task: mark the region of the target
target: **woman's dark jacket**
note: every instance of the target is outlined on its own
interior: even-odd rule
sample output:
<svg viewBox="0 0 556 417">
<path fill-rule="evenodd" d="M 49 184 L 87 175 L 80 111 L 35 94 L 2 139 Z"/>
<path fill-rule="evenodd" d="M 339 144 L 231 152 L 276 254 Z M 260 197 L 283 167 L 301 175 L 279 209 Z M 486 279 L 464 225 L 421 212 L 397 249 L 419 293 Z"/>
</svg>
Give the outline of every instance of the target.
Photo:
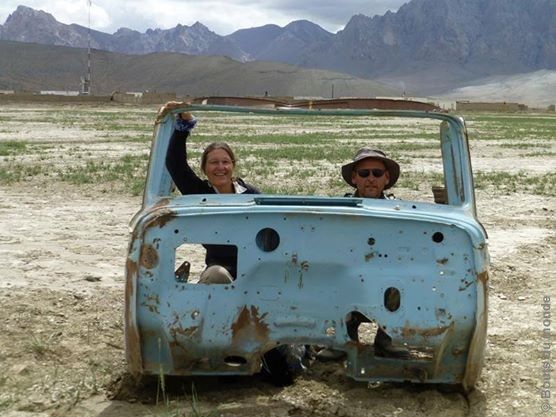
<svg viewBox="0 0 556 417">
<path fill-rule="evenodd" d="M 174 130 L 170 140 L 166 156 L 166 166 L 174 182 L 181 193 L 185 195 L 194 194 L 216 194 L 216 191 L 208 181 L 199 178 L 189 165 L 187 160 L 186 145 L 186 141 L 189 135 L 189 131 L 184 131 Z M 235 279 L 237 271 L 237 247 L 232 245 L 220 245 L 208 244 L 203 246 L 207 249 L 205 260 L 207 266 L 218 265 L 225 267 Z M 236 182 L 245 188 L 244 194 L 260 194 L 260 190 L 238 178 Z"/>
</svg>

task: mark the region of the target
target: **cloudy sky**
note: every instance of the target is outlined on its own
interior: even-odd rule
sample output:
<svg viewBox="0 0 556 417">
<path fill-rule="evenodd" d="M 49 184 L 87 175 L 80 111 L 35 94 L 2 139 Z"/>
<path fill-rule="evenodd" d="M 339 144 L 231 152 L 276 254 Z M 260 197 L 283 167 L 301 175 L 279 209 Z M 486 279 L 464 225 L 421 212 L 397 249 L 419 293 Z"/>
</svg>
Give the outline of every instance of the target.
<svg viewBox="0 0 556 417">
<path fill-rule="evenodd" d="M 408 0 L 92 0 L 91 15 L 91 28 L 111 34 L 121 27 L 127 27 L 143 32 L 149 28 L 157 28 L 166 29 L 174 27 L 179 23 L 188 26 L 199 21 L 220 35 L 226 35 L 238 29 L 259 26 L 270 23 L 283 26 L 294 20 L 306 19 L 318 24 L 329 31 L 336 32 L 344 27 L 350 17 L 356 14 L 363 14 L 367 16 L 382 15 L 388 10 L 395 11 Z M 88 18 L 88 0 L 0 0 L 0 24 L 4 23 L 7 18 L 20 4 L 50 13 L 59 21 L 66 24 L 75 23 L 87 26 Z"/>
</svg>

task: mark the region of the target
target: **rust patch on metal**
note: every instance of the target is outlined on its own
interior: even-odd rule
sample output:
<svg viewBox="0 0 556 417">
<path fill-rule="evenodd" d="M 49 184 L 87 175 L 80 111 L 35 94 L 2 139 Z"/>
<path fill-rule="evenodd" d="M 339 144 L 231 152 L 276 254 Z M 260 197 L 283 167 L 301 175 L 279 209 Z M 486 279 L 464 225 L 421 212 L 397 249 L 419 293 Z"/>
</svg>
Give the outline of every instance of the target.
<svg viewBox="0 0 556 417">
<path fill-rule="evenodd" d="M 127 280 L 128 286 L 130 283 L 130 277 L 135 277 L 137 276 L 138 268 L 137 263 L 128 258 L 126 262 L 126 266 Z"/>
<path fill-rule="evenodd" d="M 446 320 L 444 319 L 452 320 L 452 316 L 446 309 L 440 308 L 436 308 L 435 311 L 435 316 L 437 320 Z"/>
<path fill-rule="evenodd" d="M 136 263 L 128 258 L 126 265 L 125 305 L 124 319 L 125 323 L 125 337 L 126 357 L 128 364 L 128 368 L 133 375 L 140 375 L 142 371 L 142 364 L 140 338 L 138 328 L 136 327 L 135 318 L 132 314 L 132 303 L 135 299 L 134 282 L 137 278 L 137 273 L 138 269 Z"/>
<path fill-rule="evenodd" d="M 180 335 L 187 338 L 191 338 L 192 337 L 198 332 L 199 326 L 192 326 L 187 328 L 183 328 L 180 326 L 176 326 L 178 327 L 170 327 L 169 330 L 171 336 L 176 340 L 176 344 L 180 345 L 177 341 L 177 336 Z"/>
<path fill-rule="evenodd" d="M 303 283 L 303 273 L 309 270 L 309 265 L 308 261 L 302 261 L 300 264 L 300 269 L 298 279 L 298 285 L 297 285 L 299 289 L 303 288 L 304 284 Z"/>
<path fill-rule="evenodd" d="M 126 356 L 129 370 L 132 375 L 140 375 L 142 372 L 142 363 L 141 348 L 139 332 L 136 326 L 128 321 L 126 321 L 126 327 L 125 331 L 126 335 Z"/>
<path fill-rule="evenodd" d="M 159 260 L 157 250 L 151 245 L 143 245 L 141 248 L 141 253 L 139 262 L 141 266 L 147 269 L 151 269 L 155 268 L 158 264 Z"/>
<path fill-rule="evenodd" d="M 257 307 L 252 305 L 249 309 L 246 305 L 240 310 L 236 320 L 231 326 L 232 334 L 232 344 L 239 345 L 249 341 L 256 341 L 262 344 L 268 340 L 269 330 L 269 326 L 264 320 L 267 314 L 267 313 L 260 315 Z"/>
<path fill-rule="evenodd" d="M 365 262 L 367 262 L 374 258 L 376 254 L 376 252 L 372 251 L 374 252 L 371 252 L 365 255 Z"/>
<path fill-rule="evenodd" d="M 159 209 L 157 213 L 152 216 L 155 217 L 147 222 L 145 229 L 150 227 L 154 227 L 158 226 L 160 228 L 164 227 L 166 224 L 177 216 L 173 210 L 167 209 Z"/>
<path fill-rule="evenodd" d="M 155 208 L 153 209 L 164 207 L 168 205 L 170 201 L 170 199 L 168 198 L 163 198 L 153 205 L 152 208 Z"/>
<path fill-rule="evenodd" d="M 156 294 L 152 294 L 147 296 L 145 301 L 140 304 L 145 307 L 152 313 L 160 314 L 158 306 L 159 306 L 160 302 L 159 296 Z"/>
<path fill-rule="evenodd" d="M 427 338 L 441 335 L 454 325 L 453 321 L 450 325 L 437 327 L 427 328 L 421 328 L 415 327 L 417 328 L 408 327 L 407 325 L 402 328 L 401 333 L 403 337 L 412 337 L 418 335 L 424 338 Z"/>
<path fill-rule="evenodd" d="M 486 271 L 479 273 L 477 276 L 478 281 L 482 282 L 483 284 L 487 284 L 489 278 L 488 273 L 489 272 Z"/>
<path fill-rule="evenodd" d="M 462 382 L 465 390 L 467 390 L 473 387 L 480 376 L 484 360 L 484 351 L 486 343 L 488 315 L 488 274 L 487 270 L 477 274 L 477 280 L 482 284 L 483 292 L 483 310 L 481 315 L 477 319 L 473 335 L 468 350 L 468 357 L 466 365 L 464 378 Z"/>
<path fill-rule="evenodd" d="M 190 357 L 191 353 L 188 347 L 192 340 L 198 340 L 202 323 L 184 328 L 180 320 L 180 316 L 177 312 L 173 312 L 173 322 L 168 326 L 168 330 L 171 340 L 169 340 L 169 345 L 175 365 L 175 370 L 179 369 L 183 370 L 192 369 L 199 359 L 194 359 Z"/>
</svg>

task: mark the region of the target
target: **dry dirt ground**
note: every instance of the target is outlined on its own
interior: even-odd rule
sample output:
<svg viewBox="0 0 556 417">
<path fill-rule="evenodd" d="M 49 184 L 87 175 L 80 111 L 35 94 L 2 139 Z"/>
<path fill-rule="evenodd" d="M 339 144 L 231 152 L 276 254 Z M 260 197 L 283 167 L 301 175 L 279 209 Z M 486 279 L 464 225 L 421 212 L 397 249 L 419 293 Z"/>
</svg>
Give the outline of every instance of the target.
<svg viewBox="0 0 556 417">
<path fill-rule="evenodd" d="M 556 392 L 551 388 L 552 398 L 546 402 L 541 396 L 544 363 L 555 364 L 554 355 L 547 359 L 542 330 L 548 327 L 554 332 L 554 323 L 543 322 L 543 298 L 550 297 L 548 308 L 556 309 L 555 198 L 530 194 L 499 195 L 494 189 L 477 192 L 479 215 L 489 233 L 489 247 L 492 259 L 490 286 L 489 326 L 485 365 L 477 388 L 469 394 L 441 392 L 433 387 L 402 384 L 365 384 L 345 378 L 341 364 L 314 363 L 292 386 L 279 388 L 256 376 L 229 381 L 216 378 L 167 378 L 164 399 L 155 379 L 135 386 L 126 373 L 123 345 L 123 314 L 124 268 L 128 238 L 128 222 L 140 206 L 140 198 L 102 192 L 96 187 L 79 187 L 56 182 L 42 184 L 20 183 L 0 185 L 0 415 L 7 417 L 48 416 L 179 416 L 208 415 L 212 411 L 221 416 L 470 416 L 550 415 L 540 408 L 548 404 L 556 408 Z M 535 168 L 545 172 L 555 170 L 554 158 L 550 156 L 536 160 Z M 193 385 L 199 398 L 192 397 Z M 482 164 L 479 154 L 475 166 Z"/>
</svg>

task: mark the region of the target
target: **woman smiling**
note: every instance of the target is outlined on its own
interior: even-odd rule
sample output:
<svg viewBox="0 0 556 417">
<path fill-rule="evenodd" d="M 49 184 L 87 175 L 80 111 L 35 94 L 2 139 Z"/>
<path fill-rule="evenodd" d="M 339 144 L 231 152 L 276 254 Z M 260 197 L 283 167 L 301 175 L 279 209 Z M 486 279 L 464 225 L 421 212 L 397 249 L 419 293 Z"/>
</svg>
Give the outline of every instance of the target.
<svg viewBox="0 0 556 417">
<path fill-rule="evenodd" d="M 233 175 L 236 162 L 235 156 L 231 148 L 225 142 L 215 142 L 208 145 L 203 152 L 201 160 L 201 171 L 207 176 L 206 180 L 200 178 L 193 170 L 189 164 L 187 158 L 186 143 L 191 131 L 196 125 L 197 121 L 189 112 L 177 114 L 175 129 L 171 137 L 166 157 L 166 166 L 174 182 L 181 193 L 185 195 L 190 194 L 260 194 L 258 189 Z M 237 268 L 237 247 L 232 245 L 208 245 L 204 245 L 207 252 L 205 258 L 206 268 L 201 275 L 199 283 L 208 284 L 223 284 L 230 283 L 236 278 Z"/>
</svg>

